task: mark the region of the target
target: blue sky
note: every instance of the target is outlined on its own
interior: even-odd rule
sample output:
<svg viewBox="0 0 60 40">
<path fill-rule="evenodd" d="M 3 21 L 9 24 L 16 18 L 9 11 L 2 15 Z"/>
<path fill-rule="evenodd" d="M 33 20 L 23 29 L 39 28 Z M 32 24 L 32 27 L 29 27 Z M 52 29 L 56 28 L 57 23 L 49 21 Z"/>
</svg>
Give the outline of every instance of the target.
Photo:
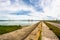
<svg viewBox="0 0 60 40">
<path fill-rule="evenodd" d="M 13 13 L 10 14 L 12 15 L 30 15 L 28 14 L 32 12 L 31 11 L 19 10 L 21 11 L 17 11 Z"/>
<path fill-rule="evenodd" d="M 59 14 L 60 16 L 60 10 L 59 12 L 60 8 L 60 0 L 0 0 L 0 20 L 31 20 L 29 19 L 36 20 L 43 20 L 41 19 L 48 20 L 52 20 L 55 19 L 53 20 L 57 19 L 55 18 L 60 19 Z"/>
</svg>

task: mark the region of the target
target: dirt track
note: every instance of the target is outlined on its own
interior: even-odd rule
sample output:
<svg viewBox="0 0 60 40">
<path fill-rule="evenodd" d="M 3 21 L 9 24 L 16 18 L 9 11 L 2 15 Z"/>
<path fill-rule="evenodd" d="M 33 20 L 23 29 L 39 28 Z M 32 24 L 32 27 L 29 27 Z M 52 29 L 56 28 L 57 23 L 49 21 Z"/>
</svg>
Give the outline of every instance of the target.
<svg viewBox="0 0 60 40">
<path fill-rule="evenodd" d="M 50 30 L 49 30 L 48 26 L 44 25 L 46 24 L 42 22 L 40 23 L 34 24 L 28 27 L 23 27 L 25 28 L 19 29 L 17 30 L 6 34 L 0 35 L 0 40 L 38 40 L 38 39 L 40 35 L 41 34 L 42 35 L 41 39 L 44 40 L 59 40 L 57 36 Z M 40 33 L 41 31 L 42 33 Z"/>
<path fill-rule="evenodd" d="M 43 22 L 42 24 L 42 40 L 59 40 L 57 36 L 47 27 L 49 26 L 46 26 Z"/>
</svg>

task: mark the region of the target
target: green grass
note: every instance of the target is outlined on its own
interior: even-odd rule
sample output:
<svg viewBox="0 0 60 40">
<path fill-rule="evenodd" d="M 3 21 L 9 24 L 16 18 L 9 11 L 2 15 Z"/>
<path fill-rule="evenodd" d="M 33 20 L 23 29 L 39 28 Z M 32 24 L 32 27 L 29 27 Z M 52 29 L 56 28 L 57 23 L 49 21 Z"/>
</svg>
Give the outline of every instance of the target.
<svg viewBox="0 0 60 40">
<path fill-rule="evenodd" d="M 12 25 L 14 26 L 8 25 L 9 26 L 5 25 L 0 25 L 0 35 L 3 34 L 8 33 L 15 30 L 22 28 L 20 25 Z"/>
<path fill-rule="evenodd" d="M 38 40 L 42 40 L 42 36 L 40 31 L 40 35 L 38 39 Z"/>
<path fill-rule="evenodd" d="M 45 23 L 50 29 L 51 30 L 56 34 L 59 39 L 60 39 L 60 29 L 56 27 L 55 26 L 45 22 Z"/>
<path fill-rule="evenodd" d="M 38 40 L 42 40 L 42 34 L 41 36 L 42 32 L 42 24 L 41 22 L 41 27 L 39 31 L 40 31 L 40 35 L 38 39 Z"/>
</svg>

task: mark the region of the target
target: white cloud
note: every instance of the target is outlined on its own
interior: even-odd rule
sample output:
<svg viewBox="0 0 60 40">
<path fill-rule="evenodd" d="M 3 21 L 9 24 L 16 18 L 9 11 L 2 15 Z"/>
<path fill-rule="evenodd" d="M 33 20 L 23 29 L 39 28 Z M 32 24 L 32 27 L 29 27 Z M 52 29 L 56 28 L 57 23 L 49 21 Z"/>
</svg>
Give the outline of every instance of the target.
<svg viewBox="0 0 60 40">
<path fill-rule="evenodd" d="M 7 13 L 3 13 L 3 14 L 0 12 L 0 18 L 1 20 L 4 15 L 5 18 L 3 18 L 4 19 L 7 18 L 6 19 L 11 20 L 15 19 L 13 20 L 20 20 L 27 19 L 25 20 L 30 19 L 35 19 L 33 20 L 43 19 L 56 19 L 54 18 L 60 19 L 60 15 L 59 17 L 60 13 L 60 0 L 42 0 L 40 4 L 39 2 L 39 6 L 42 6 L 44 11 L 45 12 L 38 12 L 33 8 L 35 7 L 30 6 L 30 7 L 26 5 L 22 2 L 22 0 L 21 1 L 20 5 L 18 2 L 18 0 L 15 1 L 17 2 L 13 5 L 12 6 L 9 0 L 5 0 L 7 1 L 5 3 L 1 2 L 1 0 L 0 1 L 0 11 L 2 11 L 2 12 L 7 11 L 11 11 Z M 14 12 L 20 10 L 28 10 L 32 12 L 28 15 L 12 15 L 8 13 L 13 13 Z M 46 18 L 49 16 L 53 17 L 51 18 Z"/>
<path fill-rule="evenodd" d="M 52 1 L 49 6 L 49 3 L 48 6 L 45 7 L 43 4 L 44 11 L 43 15 L 46 16 L 46 17 L 43 17 L 48 19 L 50 18 L 47 18 L 47 16 L 51 16 L 53 19 L 57 19 L 55 18 L 59 19 L 60 17 L 57 16 L 60 15 L 60 10 L 59 12 L 60 8 L 60 0 L 52 0 Z M 44 2 L 43 1 L 43 3 L 44 3 Z"/>
</svg>

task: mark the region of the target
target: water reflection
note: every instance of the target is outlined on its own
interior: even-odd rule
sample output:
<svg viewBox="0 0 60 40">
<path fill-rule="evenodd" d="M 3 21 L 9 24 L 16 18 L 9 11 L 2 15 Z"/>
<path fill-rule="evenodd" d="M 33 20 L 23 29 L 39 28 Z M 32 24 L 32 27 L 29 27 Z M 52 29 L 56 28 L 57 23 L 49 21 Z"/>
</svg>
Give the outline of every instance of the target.
<svg viewBox="0 0 60 40">
<path fill-rule="evenodd" d="M 38 22 L 40 21 L 0 21 L 0 25 L 23 25 L 21 26 L 26 25 L 30 25 Z"/>
</svg>

